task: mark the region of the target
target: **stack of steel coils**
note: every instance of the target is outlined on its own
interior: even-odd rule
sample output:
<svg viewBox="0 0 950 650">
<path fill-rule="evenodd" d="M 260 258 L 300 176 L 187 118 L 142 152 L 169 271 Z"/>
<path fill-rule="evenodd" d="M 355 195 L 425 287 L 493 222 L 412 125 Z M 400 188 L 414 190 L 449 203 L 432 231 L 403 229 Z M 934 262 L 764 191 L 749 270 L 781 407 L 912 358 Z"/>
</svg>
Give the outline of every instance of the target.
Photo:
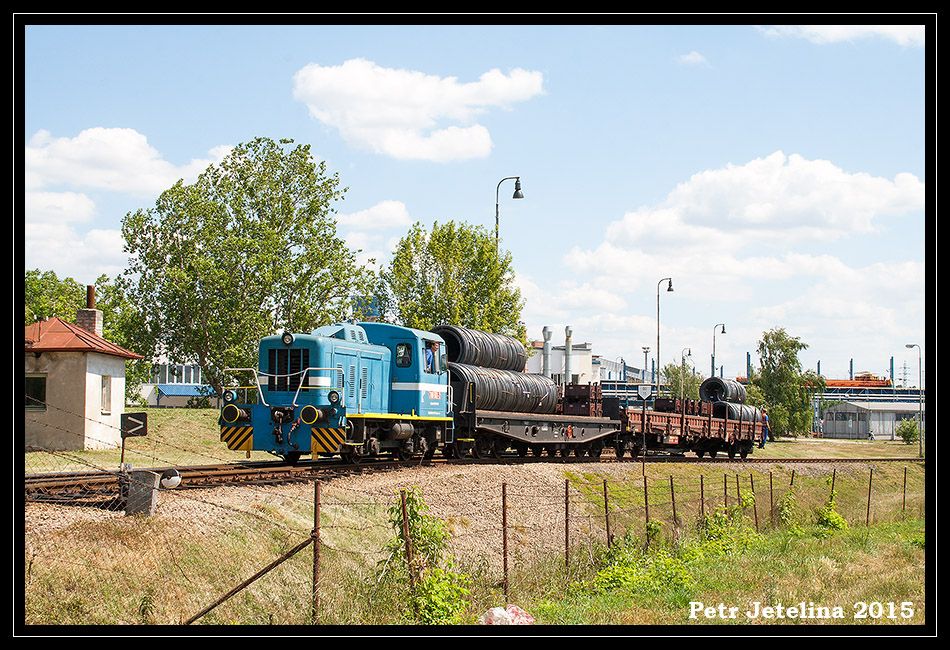
<svg viewBox="0 0 950 650">
<path fill-rule="evenodd" d="M 703 381 L 699 389 L 700 397 L 703 401 L 712 402 L 712 413 L 715 418 L 726 418 L 730 420 L 757 421 L 761 419 L 761 413 L 759 409 L 744 403 L 747 397 L 746 388 L 735 380 L 711 377 Z"/>
<path fill-rule="evenodd" d="M 444 339 L 452 377 L 474 385 L 477 397 L 477 408 L 485 410 L 536 413 L 553 413 L 557 400 L 557 386 L 554 381 L 542 375 L 524 373 L 526 353 L 521 343 L 511 337 L 454 326 L 442 325 L 432 331 Z"/>
</svg>

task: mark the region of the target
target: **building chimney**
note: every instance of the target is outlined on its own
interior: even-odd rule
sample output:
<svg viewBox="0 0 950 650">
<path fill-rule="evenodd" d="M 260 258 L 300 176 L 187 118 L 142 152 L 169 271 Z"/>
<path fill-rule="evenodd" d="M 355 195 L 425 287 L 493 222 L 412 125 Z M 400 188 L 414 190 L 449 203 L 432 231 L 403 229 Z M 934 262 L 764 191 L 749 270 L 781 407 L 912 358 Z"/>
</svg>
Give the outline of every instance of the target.
<svg viewBox="0 0 950 650">
<path fill-rule="evenodd" d="M 101 337 L 103 333 L 103 315 L 101 311 L 95 308 L 95 287 L 92 285 L 87 285 L 87 289 L 86 308 L 77 311 L 76 324 L 84 329 Z"/>
<path fill-rule="evenodd" d="M 550 369 L 550 354 L 551 346 L 550 341 L 552 334 L 552 332 L 548 326 L 545 326 L 542 331 L 543 336 L 542 361 L 542 372 L 543 376 L 550 378 L 551 374 Z"/>
<path fill-rule="evenodd" d="M 565 370 L 564 375 L 564 386 L 572 383 L 572 377 L 571 373 L 572 369 L 571 365 L 572 349 L 572 328 L 569 326 L 565 326 L 565 362 L 564 366 Z"/>
</svg>

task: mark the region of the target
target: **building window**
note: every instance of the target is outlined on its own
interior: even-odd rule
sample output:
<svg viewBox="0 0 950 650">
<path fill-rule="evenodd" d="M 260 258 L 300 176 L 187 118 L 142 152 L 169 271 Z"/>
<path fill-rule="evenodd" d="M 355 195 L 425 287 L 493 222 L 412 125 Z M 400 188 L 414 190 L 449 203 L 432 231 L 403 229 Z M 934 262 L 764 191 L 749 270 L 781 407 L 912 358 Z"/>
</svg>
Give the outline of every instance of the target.
<svg viewBox="0 0 950 650">
<path fill-rule="evenodd" d="M 26 376 L 26 402 L 25 407 L 27 411 L 46 411 L 46 375 L 33 375 L 31 376 Z"/>
<path fill-rule="evenodd" d="M 111 414 L 111 376 L 103 375 L 101 378 L 101 413 L 106 415 Z"/>
</svg>

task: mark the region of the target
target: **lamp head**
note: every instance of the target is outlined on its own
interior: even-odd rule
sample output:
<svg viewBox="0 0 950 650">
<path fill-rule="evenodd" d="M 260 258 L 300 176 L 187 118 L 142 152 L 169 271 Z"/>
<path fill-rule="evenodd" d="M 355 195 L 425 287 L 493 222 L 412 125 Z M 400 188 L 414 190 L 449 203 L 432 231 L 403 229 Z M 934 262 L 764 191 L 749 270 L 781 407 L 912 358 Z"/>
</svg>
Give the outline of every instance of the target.
<svg viewBox="0 0 950 650">
<path fill-rule="evenodd" d="M 521 188 L 520 177 L 517 177 L 515 184 L 515 191 L 512 198 L 515 199 L 523 199 L 524 197 Z"/>
<path fill-rule="evenodd" d="M 672 279 L 669 279 L 667 291 L 670 292 L 674 291 L 673 290 L 672 283 Z"/>
</svg>

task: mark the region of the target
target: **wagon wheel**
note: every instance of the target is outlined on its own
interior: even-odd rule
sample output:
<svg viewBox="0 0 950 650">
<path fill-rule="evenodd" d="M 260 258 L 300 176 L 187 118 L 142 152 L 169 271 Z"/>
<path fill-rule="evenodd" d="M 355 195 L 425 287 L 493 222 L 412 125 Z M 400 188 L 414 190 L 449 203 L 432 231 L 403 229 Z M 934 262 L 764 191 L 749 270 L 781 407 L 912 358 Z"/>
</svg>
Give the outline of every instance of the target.
<svg viewBox="0 0 950 650">
<path fill-rule="evenodd" d="M 493 441 L 491 454 L 495 459 L 500 459 L 507 450 L 509 446 L 509 442 L 507 438 L 497 437 Z"/>
<path fill-rule="evenodd" d="M 589 452 L 590 457 L 595 458 L 600 458 L 604 448 L 604 445 L 603 441 L 599 440 L 591 444 Z"/>
<path fill-rule="evenodd" d="M 472 449 L 473 456 L 478 459 L 482 459 L 489 458 L 492 454 L 494 449 L 494 445 L 490 436 L 477 436 L 474 442 Z"/>
<path fill-rule="evenodd" d="M 586 445 L 575 445 L 573 451 L 575 457 L 579 458 L 584 457 L 587 453 L 589 449 Z"/>
<path fill-rule="evenodd" d="M 531 452 L 534 457 L 541 457 L 544 452 L 544 447 L 540 445 L 532 445 L 531 448 Z"/>
<path fill-rule="evenodd" d="M 528 451 L 528 445 L 523 443 L 515 444 L 515 449 L 518 456 L 523 458 L 527 455 Z"/>
<path fill-rule="evenodd" d="M 737 448 L 736 450 L 736 446 L 733 442 L 729 447 L 727 451 L 728 456 L 730 459 L 734 459 L 736 454 Z"/>
<path fill-rule="evenodd" d="M 701 449 L 697 450 L 695 452 L 698 458 L 703 458 L 705 454 L 705 451 Z"/>
<path fill-rule="evenodd" d="M 710 458 L 716 458 L 717 456 L 718 451 L 714 449 L 715 450 L 711 450 L 708 452 Z"/>
<path fill-rule="evenodd" d="M 619 459 L 623 458 L 624 454 L 626 451 L 626 445 L 623 441 L 619 441 L 614 444 L 614 448 L 616 456 Z"/>
</svg>

